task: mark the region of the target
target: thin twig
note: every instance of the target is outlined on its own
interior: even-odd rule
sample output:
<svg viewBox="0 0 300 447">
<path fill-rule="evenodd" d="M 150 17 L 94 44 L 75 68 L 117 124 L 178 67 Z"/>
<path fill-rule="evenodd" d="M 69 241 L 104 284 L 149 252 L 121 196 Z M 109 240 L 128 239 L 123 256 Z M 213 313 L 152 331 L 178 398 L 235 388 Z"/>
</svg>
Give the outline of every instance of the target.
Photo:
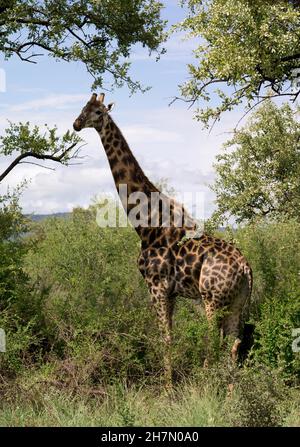
<svg viewBox="0 0 300 447">
<path fill-rule="evenodd" d="M 43 168 L 46 169 L 50 170 L 55 171 L 55 168 L 53 168 L 39 164 L 40 163 L 30 162 L 22 161 L 24 162 L 19 162 L 19 166 L 21 164 L 28 164 L 38 166 Z"/>
</svg>

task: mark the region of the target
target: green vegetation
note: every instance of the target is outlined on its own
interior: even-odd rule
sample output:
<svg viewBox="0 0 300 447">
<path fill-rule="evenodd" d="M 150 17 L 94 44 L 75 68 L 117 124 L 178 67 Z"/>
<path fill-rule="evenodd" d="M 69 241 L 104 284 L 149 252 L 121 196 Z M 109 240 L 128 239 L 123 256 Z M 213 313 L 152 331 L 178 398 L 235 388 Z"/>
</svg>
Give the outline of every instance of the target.
<svg viewBox="0 0 300 447">
<path fill-rule="evenodd" d="M 24 163 L 24 159 L 34 159 L 42 161 L 46 160 L 67 165 L 72 160 L 78 157 L 78 154 L 83 144 L 83 140 L 74 132 L 67 131 L 63 135 L 58 136 L 57 127 L 49 128 L 46 124 L 43 129 L 37 126 L 31 126 L 29 122 L 16 124 L 10 122 L 8 127 L 4 131 L 4 135 L 0 135 L 0 156 L 14 156 L 15 158 L 2 173 L 0 171 L 0 182 L 2 182 L 19 163 Z"/>
<path fill-rule="evenodd" d="M 176 27 L 186 32 L 188 36 L 195 39 L 195 49 L 194 53 L 196 61 L 188 66 L 190 78 L 181 88 L 183 97 L 193 105 L 199 100 L 204 101 L 214 100 L 214 106 L 210 105 L 206 108 L 196 108 L 196 118 L 207 124 L 211 120 L 218 120 L 223 112 L 231 110 L 242 103 L 246 110 L 262 101 L 268 96 L 266 89 L 270 89 L 274 96 L 288 96 L 295 101 L 300 92 L 298 88 L 292 91 L 291 84 L 293 77 L 293 70 L 299 68 L 300 55 L 299 51 L 300 39 L 298 31 L 300 20 L 299 0 L 183 0 L 182 3 L 188 7 L 188 14 L 186 19 Z"/>
<path fill-rule="evenodd" d="M 45 369 L 40 375 L 26 374 L 7 395 L 3 394 L 5 400 L 1 403 L 0 426 L 193 426 L 197 427 L 214 426 L 299 426 L 299 393 L 284 386 L 280 380 L 264 371 L 243 375 L 233 395 L 229 397 L 226 393 L 226 382 L 220 379 L 220 370 L 211 370 L 206 375 L 177 385 L 172 394 L 167 394 L 156 387 L 139 384 L 129 387 L 122 383 L 118 383 L 86 392 L 74 392 L 68 389 L 58 388 L 56 384 L 45 378 Z"/>
<path fill-rule="evenodd" d="M 5 60 L 17 56 L 21 62 L 36 64 L 40 57 L 46 54 L 53 57 L 56 61 L 79 62 L 83 64 L 92 80 L 92 89 L 103 87 L 120 87 L 126 85 L 131 93 L 147 91 L 150 87 L 143 87 L 139 81 L 132 78 L 130 71 L 131 64 L 130 57 L 133 47 L 139 45 L 150 53 L 154 52 L 158 58 L 165 51 L 160 45 L 167 39 L 164 30 L 166 23 L 160 16 L 163 4 L 155 0 L 92 0 L 88 1 L 50 0 L 44 1 L 0 0 L 0 51 Z M 26 158 L 26 163 L 33 163 L 32 159 L 52 161 L 68 165 L 71 160 L 78 157 L 82 141 L 73 131 L 58 135 L 57 127 L 50 128 L 46 125 L 44 129 L 33 126 L 27 123 L 10 123 L 3 136 L 0 137 L 0 156 L 14 155 L 16 157 L 0 175 L 0 182 L 21 162 Z"/>
<path fill-rule="evenodd" d="M 214 93 L 221 101 L 216 106 L 198 110 L 195 115 L 206 124 L 245 101 L 248 109 L 259 102 L 267 100 L 243 129 L 236 131 L 225 147 L 231 149 L 218 157 L 215 189 L 218 207 L 209 224 L 212 228 L 233 218 L 243 226 L 235 230 L 228 228 L 222 237 L 233 240 L 249 260 L 254 272 L 254 290 L 248 323 L 254 326 L 254 343 L 246 361 L 239 367 L 232 365 L 227 352 L 221 351 L 217 330 L 209 327 L 202 309 L 187 300 L 179 299 L 176 310 L 172 356 L 174 371 L 174 389 L 167 394 L 163 386 L 162 346 L 146 288 L 136 264 L 140 243 L 132 228 L 98 228 L 95 204 L 87 210 L 78 208 L 65 218 L 50 218 L 36 222 L 26 220 L 18 204 L 19 191 L 0 197 L 0 327 L 6 332 L 6 352 L 0 352 L 0 426 L 83 425 L 133 426 L 138 425 L 181 426 L 300 426 L 300 352 L 293 352 L 294 330 L 300 326 L 299 123 L 291 106 L 276 107 L 268 98 L 285 94 L 296 100 L 300 92 L 291 91 L 289 79 L 299 64 L 299 1 L 187 0 L 190 13 L 179 28 L 202 40 L 195 53 L 196 63 L 189 67 L 191 78 L 182 88 L 183 97 L 194 105 L 198 99 L 209 101 Z M 22 61 L 35 62 L 39 54 L 46 53 L 64 61 L 81 61 L 94 79 L 93 87 L 103 86 L 103 76 L 108 73 L 112 84 L 118 86 L 126 84 L 132 92 L 145 89 L 129 76 L 129 58 L 133 45 L 138 44 L 161 54 L 160 45 L 165 39 L 160 2 L 147 0 L 105 1 L 84 1 L 50 0 L 46 2 L 13 0 L 0 2 L 0 48 L 6 59 L 16 54 Z M 20 161 L 27 157 L 67 164 L 78 155 L 81 139 L 70 131 L 59 137 L 57 129 L 30 127 L 29 123 L 10 124 L 0 139 L 0 155 L 17 157 L 0 176 L 1 182 Z M 202 367 L 208 354 L 211 361 L 209 368 Z M 215 84 L 225 86 L 225 90 L 211 90 Z"/>
<path fill-rule="evenodd" d="M 143 89 L 139 82 L 133 80 L 129 74 L 130 63 L 129 58 L 133 46 L 138 43 L 151 52 L 160 53 L 159 47 L 165 38 L 163 31 L 165 23 L 160 16 L 162 4 L 155 0 L 97 0 L 82 1 L 78 0 L 51 0 L 43 1 L 3 0 L 0 4 L 0 50 L 7 59 L 16 54 L 21 61 L 36 63 L 38 58 L 44 54 L 48 54 L 56 59 L 69 62 L 78 61 L 85 65 L 86 69 L 93 79 L 93 89 L 103 86 L 103 78 L 105 74 L 106 86 L 111 84 L 118 86 L 127 85 L 131 92 Z"/>
<path fill-rule="evenodd" d="M 216 181 L 212 188 L 216 194 L 217 209 L 212 218 L 219 224 L 223 224 L 228 219 L 234 217 L 238 223 L 254 221 L 258 218 L 279 219 L 290 218 L 299 220 L 300 188 L 300 154 L 299 150 L 300 132 L 300 124 L 298 119 L 299 107 L 294 109 L 287 103 L 279 107 L 269 99 L 253 113 L 247 124 L 243 128 L 234 131 L 232 138 L 225 143 L 223 152 L 218 156 L 215 165 L 217 176 Z"/>
<path fill-rule="evenodd" d="M 0 425 L 191 425 L 198 426 L 221 425 L 268 425 L 298 425 L 300 355 L 292 352 L 292 329 L 300 326 L 300 290 L 298 282 L 300 268 L 299 245 L 300 225 L 295 221 L 244 227 L 233 234 L 237 243 L 245 253 L 254 269 L 255 284 L 251 320 L 256 325 L 254 346 L 244 368 L 235 368 L 229 363 L 225 353 L 220 352 L 215 334 L 208 338 L 206 320 L 200 309 L 188 300 L 179 300 L 175 317 L 173 358 L 175 373 L 175 387 L 171 395 L 166 395 L 163 387 L 161 346 L 158 332 L 149 303 L 148 293 L 136 266 L 139 241 L 132 228 L 99 228 L 96 223 L 94 205 L 89 210 L 75 209 L 69 219 L 49 218 L 36 223 L 30 223 L 30 231 L 25 238 L 17 236 L 25 223 L 15 201 L 1 211 L 2 271 L 9 271 L 10 275 L 1 275 L 1 325 L 7 332 L 7 352 L 0 355 L 1 392 Z M 207 369 L 202 367 L 208 348 L 215 352 L 215 362 Z M 229 383 L 235 383 L 233 394 L 228 396 Z M 286 253 L 293 253 L 293 262 L 286 262 Z M 19 221 L 18 228 L 13 230 L 12 224 Z"/>
</svg>

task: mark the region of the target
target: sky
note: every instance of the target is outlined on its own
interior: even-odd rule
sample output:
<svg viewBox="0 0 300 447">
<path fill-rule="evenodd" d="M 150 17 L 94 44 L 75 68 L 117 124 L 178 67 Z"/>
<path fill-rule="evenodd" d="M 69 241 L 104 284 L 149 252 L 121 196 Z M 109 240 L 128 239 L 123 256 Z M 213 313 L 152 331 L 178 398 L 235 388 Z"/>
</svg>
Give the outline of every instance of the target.
<svg viewBox="0 0 300 447">
<path fill-rule="evenodd" d="M 167 52 L 158 62 L 148 56 L 147 52 L 137 48 L 132 55 L 131 75 L 145 85 L 152 86 L 151 90 L 143 94 L 139 93 L 131 96 L 126 87 L 106 93 L 106 102 L 115 102 L 115 107 L 111 115 L 127 140 L 134 154 L 148 177 L 156 183 L 163 178 L 181 195 L 188 193 L 198 193 L 197 198 L 202 201 L 200 208 L 204 218 L 208 218 L 214 208 L 214 195 L 208 186 L 214 182 L 214 170 L 213 165 L 216 155 L 221 152 L 222 144 L 229 138 L 228 134 L 240 119 L 241 112 L 232 112 L 224 116 L 210 133 L 200 123 L 193 119 L 193 111 L 188 109 L 185 103 L 178 101 L 168 106 L 173 97 L 179 95 L 178 85 L 184 82 L 188 77 L 187 64 L 193 60 L 194 41 L 183 40 L 183 34 L 175 34 L 165 45 Z M 46 123 L 50 126 L 56 125 L 61 133 L 72 129 L 73 122 L 91 95 L 91 87 L 92 81 L 83 64 L 59 62 L 45 55 L 39 59 L 38 64 L 29 64 L 21 61 L 16 57 L 6 61 L 0 59 L 0 67 L 6 78 L 6 92 L 0 92 L 0 129 L 1 135 L 9 122 L 25 121 L 42 126 Z M 87 207 L 95 196 L 105 193 L 115 193 L 115 188 L 107 159 L 95 129 L 83 129 L 80 134 L 87 144 L 83 147 L 81 164 L 67 167 L 48 163 L 44 165 L 55 168 L 55 171 L 32 165 L 24 164 L 17 166 L 1 184 L 0 193 L 14 187 L 25 179 L 30 180 L 20 199 L 24 213 L 45 214 L 70 211 L 77 206 Z M 178 4 L 177 0 L 169 0 L 164 2 L 166 6 L 162 16 L 168 20 L 170 25 L 184 19 L 185 12 Z M 0 157 L 0 173 L 7 167 L 12 158 Z"/>
</svg>

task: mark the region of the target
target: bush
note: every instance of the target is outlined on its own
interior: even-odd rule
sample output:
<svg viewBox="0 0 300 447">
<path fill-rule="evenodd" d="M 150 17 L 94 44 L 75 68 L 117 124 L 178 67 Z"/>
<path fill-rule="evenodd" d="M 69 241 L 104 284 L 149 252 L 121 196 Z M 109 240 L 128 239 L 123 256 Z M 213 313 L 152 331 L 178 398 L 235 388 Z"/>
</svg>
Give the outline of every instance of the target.
<svg viewBox="0 0 300 447">
<path fill-rule="evenodd" d="M 283 374 L 288 378 L 300 376 L 300 353 L 292 352 L 292 345 L 293 339 L 292 330 L 300 327 L 300 285 L 299 281 L 300 267 L 300 224 L 294 221 L 290 221 L 252 225 L 239 229 L 234 235 L 235 240 L 249 261 L 253 269 L 254 284 L 251 317 L 256 327 L 255 336 L 255 344 L 253 350 L 253 358 L 258 362 L 274 368 L 281 368 Z"/>
<path fill-rule="evenodd" d="M 162 346 L 154 312 L 150 308 L 150 299 L 143 279 L 137 267 L 137 261 L 140 241 L 132 228 L 99 228 L 96 223 L 93 207 L 86 211 L 79 209 L 75 210 L 69 219 L 48 219 L 36 225 L 28 242 L 30 247 L 26 260 L 26 270 L 31 279 L 34 300 L 31 306 L 35 310 L 36 320 L 36 328 L 45 348 L 45 361 L 50 354 L 62 362 L 57 364 L 58 375 L 68 381 L 68 375 L 71 371 L 75 378 L 71 384 L 95 386 L 100 383 L 122 380 L 132 383 L 137 380 L 160 381 L 162 377 Z M 177 378 L 181 377 L 202 365 L 207 351 L 206 345 L 207 323 L 206 318 L 198 313 L 190 302 L 179 300 L 175 317 L 175 344 L 173 352 L 174 368 Z"/>
<path fill-rule="evenodd" d="M 29 365 L 32 354 L 32 349 L 37 346 L 37 341 L 32 329 L 34 325 L 31 311 L 26 310 L 28 303 L 30 303 L 31 289 L 29 283 L 29 277 L 25 272 L 23 266 L 27 248 L 23 236 L 27 229 L 28 222 L 22 214 L 18 202 L 18 192 L 16 192 L 0 197 L 0 298 L 0 328 L 5 331 L 6 345 L 6 352 L 0 352 L 0 376 L 2 381 L 3 377 L 15 377 L 25 365 Z M 37 350 L 34 355 L 38 354 Z"/>
<path fill-rule="evenodd" d="M 162 347 L 154 313 L 150 308 L 149 295 L 136 264 L 140 242 L 132 228 L 99 228 L 96 223 L 94 208 L 88 210 L 76 209 L 69 218 L 61 219 L 50 218 L 34 224 L 26 235 L 18 229 L 11 229 L 14 221 L 5 216 L 2 227 L 3 265 L 2 287 L 0 324 L 7 332 L 7 352 L 0 356 L 2 391 L 8 399 L 13 399 L 13 389 L 18 393 L 21 386 L 22 405 L 31 422 L 41 406 L 44 412 L 43 421 L 47 420 L 47 408 L 51 407 L 56 415 L 53 421 L 58 425 L 65 407 L 59 396 L 65 396 L 73 406 L 68 425 L 81 416 L 75 412 L 80 398 L 87 415 L 90 410 L 98 414 L 90 399 L 105 399 L 109 390 L 113 390 L 113 403 L 108 396 L 101 413 L 101 420 L 106 421 L 104 413 L 112 406 L 114 414 L 110 420 L 119 425 L 133 425 L 142 422 L 157 423 L 162 420 L 163 408 L 158 405 L 148 414 L 147 409 L 157 398 L 163 378 Z M 219 336 L 215 328 L 210 329 L 205 316 L 198 306 L 189 300 L 178 299 L 174 318 L 174 341 L 172 352 L 176 384 L 170 411 L 177 411 L 178 423 L 212 425 L 297 425 L 297 401 L 293 401 L 293 411 L 286 413 L 286 397 L 292 388 L 285 386 L 295 384 L 300 371 L 299 354 L 292 352 L 292 329 L 300 326 L 300 289 L 298 285 L 300 266 L 300 226 L 293 221 L 244 227 L 231 234 L 248 259 L 254 270 L 253 300 L 250 317 L 255 326 L 255 341 L 250 358 L 242 370 L 230 365 L 227 354 L 220 350 Z M 135 391 L 137 386 L 144 390 L 136 408 Z M 228 384 L 235 384 L 232 399 L 227 398 Z M 201 368 L 207 354 L 212 362 L 208 369 Z M 168 412 L 163 419 L 167 425 L 173 420 Z M 6 408 L 8 420 L 17 420 L 8 414 L 14 407 Z M 293 253 L 293 262 L 287 262 L 287 255 Z M 186 385 L 187 376 L 191 382 Z"/>
<path fill-rule="evenodd" d="M 234 398 L 228 401 L 226 406 L 228 411 L 229 419 L 230 424 L 234 426 L 255 427 L 265 426 L 268 427 L 273 427 L 281 425 L 286 413 L 288 400 L 288 396 L 291 392 L 284 385 L 282 378 L 279 377 L 278 371 L 256 366 L 255 368 L 249 368 L 239 371 L 235 380 Z M 289 400 L 291 401 L 291 394 Z"/>
<path fill-rule="evenodd" d="M 22 216 L 20 208 L 18 204 L 18 196 L 16 192 L 15 194 L 0 197 L 0 282 L 0 310 L 4 309 L 9 303 L 17 301 L 19 296 L 26 292 L 27 281 L 27 277 L 22 268 L 22 264 L 25 253 L 25 245 L 21 237 L 23 233 L 27 228 L 27 220 Z"/>
<path fill-rule="evenodd" d="M 49 219 L 35 224 L 26 240 L 26 255 L 23 259 L 22 275 L 30 278 L 27 293 L 20 294 L 7 311 L 12 319 L 6 326 L 13 328 L 16 321 L 31 335 L 33 346 L 28 345 L 27 360 L 43 363 L 55 360 L 58 374 L 68 382 L 68 371 L 76 376 L 70 383 L 94 387 L 99 383 L 124 380 L 131 384 L 138 380 L 160 381 L 162 369 L 162 347 L 154 313 L 150 309 L 148 292 L 136 264 L 140 242 L 132 228 L 99 228 L 96 223 L 94 208 L 88 210 L 76 209 L 68 219 Z M 295 379 L 299 373 L 299 354 L 292 352 L 292 329 L 300 327 L 300 289 L 297 283 L 300 269 L 300 226 L 294 222 L 249 226 L 238 230 L 233 236 L 254 269 L 253 301 L 250 318 L 255 325 L 255 342 L 251 355 L 251 361 L 274 368 L 280 368 L 287 379 Z M 198 372 L 208 354 L 213 361 L 220 360 L 219 338 L 213 329 L 210 333 L 205 316 L 191 301 L 178 298 L 175 315 L 174 328 L 173 362 L 176 379 L 180 379 Z M 293 262 L 286 263 L 287 253 L 294 253 Z"/>
</svg>

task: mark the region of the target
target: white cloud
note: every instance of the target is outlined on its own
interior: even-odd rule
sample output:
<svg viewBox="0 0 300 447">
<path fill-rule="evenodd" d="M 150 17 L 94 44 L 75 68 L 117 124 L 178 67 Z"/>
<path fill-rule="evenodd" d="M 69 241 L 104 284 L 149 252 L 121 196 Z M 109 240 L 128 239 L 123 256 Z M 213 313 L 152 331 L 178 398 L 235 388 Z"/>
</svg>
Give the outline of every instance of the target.
<svg viewBox="0 0 300 447">
<path fill-rule="evenodd" d="M 188 59 L 194 59 L 194 55 L 193 52 L 197 47 L 200 43 L 200 38 L 187 38 L 186 33 L 178 32 L 171 37 L 166 43 L 165 47 L 166 47 L 167 52 L 165 56 L 168 61 L 180 61 Z"/>
<path fill-rule="evenodd" d="M 129 125 L 122 128 L 122 132 L 126 135 L 130 142 L 134 144 L 146 141 L 151 141 L 151 143 L 166 143 L 164 142 L 173 143 L 179 143 L 184 141 L 183 136 L 175 132 L 171 132 L 166 130 L 162 130 L 157 127 L 152 127 L 145 125 Z"/>
<path fill-rule="evenodd" d="M 29 101 L 14 105 L 10 109 L 11 112 L 33 111 L 45 108 L 58 109 L 64 109 L 68 108 L 71 104 L 83 102 L 87 100 L 87 94 L 59 94 L 57 95 L 48 95 L 42 98 L 37 99 Z"/>
<path fill-rule="evenodd" d="M 226 114 L 211 134 L 201 128 L 201 124 L 192 119 L 192 112 L 178 103 L 170 107 L 144 109 L 123 101 L 117 112 L 113 114 L 113 118 L 122 131 L 138 161 L 151 180 L 156 181 L 163 177 L 168 179 L 178 192 L 193 191 L 203 192 L 205 196 L 205 215 L 209 215 L 213 207 L 214 196 L 207 186 L 213 182 L 213 171 L 212 164 L 224 141 L 230 137 L 224 132 L 235 126 L 241 113 L 231 112 L 230 116 Z M 56 171 L 48 171 L 36 166 L 24 165 L 19 166 L 11 172 L 2 186 L 1 192 L 9 185 L 14 186 L 27 177 L 32 179 L 21 199 L 24 212 L 46 213 L 70 210 L 73 205 L 87 206 L 93 196 L 102 192 L 115 192 L 115 187 L 106 157 L 98 135 L 93 129 L 84 129 L 79 135 L 88 143 L 82 150 L 82 155 L 87 156 L 82 161 L 83 165 L 66 167 L 58 166 L 52 163 L 47 163 L 48 166 L 55 167 Z M 33 124 L 42 125 L 47 122 L 50 126 L 57 123 L 60 133 L 72 128 L 72 123 L 87 99 L 87 95 L 57 95 L 44 98 L 14 106 L 14 113 L 11 106 L 4 109 L 6 116 L 15 121 L 30 120 Z M 60 104 L 78 104 L 70 110 L 57 108 Z M 6 157 L 0 160 L 1 173 L 10 161 Z M 3 113 L 0 122 L 0 128 L 7 125 Z"/>
<path fill-rule="evenodd" d="M 160 63 L 169 62 L 181 62 L 185 64 L 192 61 L 194 58 L 193 50 L 195 50 L 200 43 L 200 38 L 187 38 L 185 33 L 181 32 L 177 32 L 172 35 L 163 45 L 166 51 L 167 52 L 160 57 Z M 154 53 L 150 55 L 143 50 L 140 50 L 133 53 L 130 57 L 131 62 L 141 61 L 143 62 L 148 61 L 152 61 L 152 62 L 156 60 L 157 54 Z"/>
<path fill-rule="evenodd" d="M 91 198 L 98 193 L 105 191 L 109 191 L 113 188 L 113 184 L 110 171 L 107 167 L 98 167 L 75 166 L 73 167 L 60 167 L 55 173 L 51 172 L 40 172 L 35 175 L 22 197 L 24 212 L 31 213 L 50 213 L 66 211 L 70 211 L 75 206 L 88 206 L 91 202 Z"/>
<path fill-rule="evenodd" d="M 28 93 L 32 94 L 41 93 L 46 93 L 47 91 L 47 89 L 46 88 L 36 87 L 28 87 L 12 86 L 15 92 L 20 93 Z"/>
</svg>

